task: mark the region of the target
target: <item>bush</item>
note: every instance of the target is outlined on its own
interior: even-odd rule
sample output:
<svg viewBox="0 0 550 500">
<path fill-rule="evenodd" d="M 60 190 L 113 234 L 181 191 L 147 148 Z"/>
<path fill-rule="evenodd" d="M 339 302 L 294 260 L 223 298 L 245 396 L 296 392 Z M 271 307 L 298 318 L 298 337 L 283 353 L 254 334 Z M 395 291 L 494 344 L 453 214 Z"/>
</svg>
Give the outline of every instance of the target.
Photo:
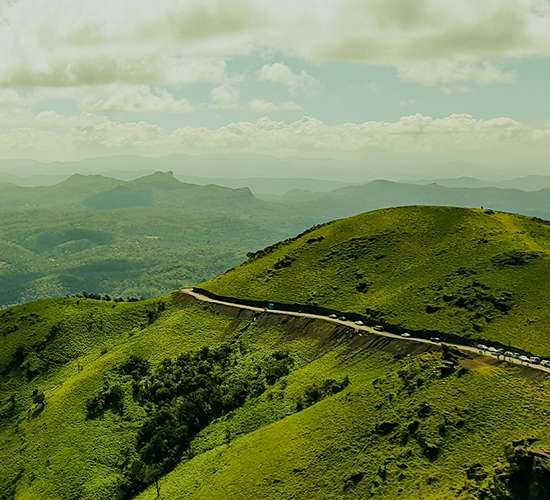
<svg viewBox="0 0 550 500">
<path fill-rule="evenodd" d="M 105 383 L 102 389 L 93 397 L 87 400 L 86 405 L 86 410 L 87 418 L 97 418 L 103 415 L 105 411 L 110 410 L 120 415 L 123 413 L 123 407 L 124 391 L 120 385 L 111 385 Z"/>
</svg>

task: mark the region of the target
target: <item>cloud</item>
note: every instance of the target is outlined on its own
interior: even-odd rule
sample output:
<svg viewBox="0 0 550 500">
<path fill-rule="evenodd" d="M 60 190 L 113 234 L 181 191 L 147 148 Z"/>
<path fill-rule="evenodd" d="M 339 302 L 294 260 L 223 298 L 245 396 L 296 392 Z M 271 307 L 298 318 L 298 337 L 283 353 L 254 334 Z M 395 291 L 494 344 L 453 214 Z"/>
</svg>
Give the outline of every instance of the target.
<svg viewBox="0 0 550 500">
<path fill-rule="evenodd" d="M 201 82 L 223 83 L 226 62 L 233 57 L 256 53 L 290 56 L 314 63 L 328 61 L 376 64 L 396 67 L 404 78 L 428 85 L 453 82 L 499 83 L 509 81 L 513 76 L 493 63 L 515 57 L 550 56 L 550 3 L 546 0 L 463 0 L 459 2 L 435 0 L 303 0 L 299 2 L 284 0 L 274 3 L 268 0 L 155 0 L 120 0 L 116 2 L 109 0 L 13 0 L 0 6 L 0 85 L 7 87 L 44 87 L 119 84 L 154 85 Z M 308 79 L 306 75 L 292 71 L 282 62 L 261 68 L 266 78 L 295 88 Z M 436 65 L 436 78 L 427 78 L 424 70 L 431 62 Z"/>
<path fill-rule="evenodd" d="M 240 95 L 239 91 L 235 86 L 228 82 L 212 89 L 210 95 L 213 107 L 217 109 L 234 109 L 240 106 Z"/>
<path fill-rule="evenodd" d="M 192 111 L 193 107 L 187 99 L 180 99 L 176 98 L 164 89 L 151 89 L 150 87 L 141 85 L 142 86 L 117 86 L 101 87 L 100 90 L 90 91 L 82 100 L 80 106 L 83 111 L 90 112 L 130 112 L 153 113 L 186 113 Z"/>
<path fill-rule="evenodd" d="M 270 101 L 265 100 L 261 99 L 253 99 L 248 102 L 248 108 L 251 112 L 258 113 L 266 113 L 282 111 L 300 111 L 302 106 L 292 101 L 288 101 L 277 104 Z"/>
<path fill-rule="evenodd" d="M 104 116 L 89 114 L 73 117 L 51 112 L 34 113 L 28 110 L 0 114 L 0 150 L 5 151 L 6 156 L 55 160 L 114 154 L 136 154 L 151 155 L 179 153 L 227 156 L 265 155 L 270 157 L 305 158 L 362 159 L 380 153 L 409 155 L 414 153 L 456 155 L 462 156 L 474 153 L 475 157 L 508 158 L 521 154 L 523 158 L 537 156 L 548 162 L 550 147 L 550 126 L 530 127 L 508 117 L 485 120 L 466 114 L 459 114 L 438 118 L 418 114 L 403 117 L 393 122 L 373 121 L 369 122 L 330 124 L 308 117 L 288 122 L 262 118 L 255 121 L 234 122 L 218 128 L 194 127 L 182 127 L 172 130 L 141 121 L 131 122 L 119 122 Z"/>
<path fill-rule="evenodd" d="M 274 63 L 269 65 L 265 65 L 258 71 L 258 77 L 260 81 L 267 81 L 283 85 L 294 91 L 303 89 L 316 83 L 315 79 L 305 71 L 295 72 L 290 69 L 286 64 L 280 63 Z"/>
</svg>

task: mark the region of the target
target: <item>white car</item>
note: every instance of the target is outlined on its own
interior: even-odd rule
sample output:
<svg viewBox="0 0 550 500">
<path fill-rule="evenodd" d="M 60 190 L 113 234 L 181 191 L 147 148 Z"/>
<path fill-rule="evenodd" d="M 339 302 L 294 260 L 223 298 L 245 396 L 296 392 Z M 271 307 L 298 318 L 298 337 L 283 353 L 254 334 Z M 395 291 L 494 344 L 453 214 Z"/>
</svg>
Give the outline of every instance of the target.
<svg viewBox="0 0 550 500">
<path fill-rule="evenodd" d="M 431 337 L 430 340 L 435 342 L 439 342 L 441 339 L 438 337 Z"/>
<path fill-rule="evenodd" d="M 405 332 L 406 333 L 402 333 L 401 336 L 407 338 L 411 337 L 411 335 L 409 333 Z"/>
<path fill-rule="evenodd" d="M 337 315 L 335 314 L 331 314 L 330 313 L 329 318 L 333 319 L 337 319 Z"/>
<path fill-rule="evenodd" d="M 355 324 L 361 326 L 362 326 L 365 324 L 360 320 L 356 321 L 355 320 Z"/>
<path fill-rule="evenodd" d="M 377 331 L 383 331 L 384 329 L 385 328 L 381 325 L 376 325 L 375 327 L 374 325 L 374 330 Z"/>
<path fill-rule="evenodd" d="M 347 321 L 347 318 L 344 316 L 342 316 L 338 318 L 340 321 Z"/>
<path fill-rule="evenodd" d="M 530 360 L 527 356 L 523 355 L 522 354 L 519 358 L 520 360 L 525 362 L 529 362 Z"/>
<path fill-rule="evenodd" d="M 488 350 L 489 352 L 494 353 L 498 353 L 498 349 L 497 349 L 493 347 L 489 347 Z"/>
<path fill-rule="evenodd" d="M 542 360 L 540 364 L 545 367 L 550 367 L 550 360 Z"/>
<path fill-rule="evenodd" d="M 539 364 L 541 361 L 542 360 L 538 357 L 535 356 L 530 358 L 530 362 L 534 364 Z"/>
<path fill-rule="evenodd" d="M 482 344 L 477 344 L 477 346 L 476 347 L 481 350 L 486 350 L 488 349 L 486 345 Z"/>
</svg>

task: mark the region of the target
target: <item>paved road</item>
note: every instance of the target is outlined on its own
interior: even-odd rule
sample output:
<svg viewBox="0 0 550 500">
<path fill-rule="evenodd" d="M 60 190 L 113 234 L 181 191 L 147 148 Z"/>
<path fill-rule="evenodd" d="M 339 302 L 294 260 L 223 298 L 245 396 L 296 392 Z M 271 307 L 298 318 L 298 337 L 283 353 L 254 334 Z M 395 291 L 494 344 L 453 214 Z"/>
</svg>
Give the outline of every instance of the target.
<svg viewBox="0 0 550 500">
<path fill-rule="evenodd" d="M 550 374 L 550 367 L 546 367 L 539 365 L 525 362 L 515 358 L 510 358 L 485 351 L 472 346 L 468 346 L 446 342 L 439 342 L 416 337 L 404 337 L 400 335 L 385 331 L 378 331 L 371 327 L 364 325 L 356 325 L 353 321 L 347 320 L 342 320 L 326 316 L 300 312 L 288 311 L 277 309 L 271 309 L 234 303 L 226 300 L 213 299 L 190 288 L 180 289 L 180 291 L 200 301 L 239 309 L 271 314 L 309 318 L 333 323 L 349 327 L 358 332 L 365 332 L 373 335 L 395 339 L 438 346 L 444 343 L 446 345 L 460 351 L 493 358 L 516 365 L 527 366 L 533 369 L 545 372 Z M 513 347 L 508 350 L 513 351 Z"/>
</svg>

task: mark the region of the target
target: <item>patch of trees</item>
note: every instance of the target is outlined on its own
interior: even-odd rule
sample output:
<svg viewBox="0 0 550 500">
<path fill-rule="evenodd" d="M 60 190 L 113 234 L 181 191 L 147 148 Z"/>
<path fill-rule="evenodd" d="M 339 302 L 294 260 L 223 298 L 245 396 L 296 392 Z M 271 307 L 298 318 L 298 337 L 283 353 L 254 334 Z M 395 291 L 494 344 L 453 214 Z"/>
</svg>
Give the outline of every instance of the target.
<svg viewBox="0 0 550 500">
<path fill-rule="evenodd" d="M 248 398 L 258 397 L 270 386 L 290 371 L 293 361 L 287 352 L 279 351 L 260 356 L 243 354 L 239 348 L 229 345 L 223 345 L 214 349 L 204 348 L 197 352 L 185 354 L 175 359 L 165 359 L 154 369 L 145 361 L 134 356 L 117 368 L 119 372 L 132 377 L 133 398 L 145 408 L 147 415 L 137 434 L 135 456 L 124 468 L 120 493 L 122 497 L 130 498 L 178 464 L 181 459 L 189 455 L 189 446 L 195 436 L 215 419 L 242 406 Z"/>
<path fill-rule="evenodd" d="M 342 380 L 338 381 L 334 379 L 327 379 L 319 385 L 315 384 L 309 385 L 305 390 L 303 396 L 299 398 L 296 404 L 296 410 L 300 411 L 314 404 L 327 397 L 337 394 L 347 387 L 350 383 L 349 377 L 346 375 Z"/>
<path fill-rule="evenodd" d="M 86 412 L 87 418 L 91 419 L 101 417 L 108 410 L 120 415 L 123 413 L 123 407 L 124 391 L 121 385 L 115 384 L 110 384 L 109 382 L 105 381 L 101 390 L 95 395 L 87 400 L 86 405 Z"/>
<path fill-rule="evenodd" d="M 108 294 L 102 294 L 90 292 L 83 291 L 80 293 L 73 296 L 79 298 L 83 298 L 88 299 L 105 301 L 122 302 L 136 302 L 142 300 L 142 298 L 136 297 L 113 297 Z"/>
</svg>

